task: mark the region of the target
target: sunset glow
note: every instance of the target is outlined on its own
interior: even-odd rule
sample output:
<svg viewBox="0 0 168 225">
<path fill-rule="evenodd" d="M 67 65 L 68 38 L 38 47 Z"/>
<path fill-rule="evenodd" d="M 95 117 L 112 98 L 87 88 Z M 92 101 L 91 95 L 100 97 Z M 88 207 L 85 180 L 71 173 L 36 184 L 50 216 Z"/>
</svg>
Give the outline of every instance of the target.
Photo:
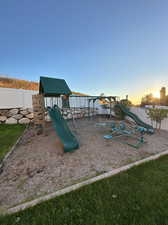
<svg viewBox="0 0 168 225">
<path fill-rule="evenodd" d="M 153 93 L 153 97 L 158 98 L 160 98 L 160 93 L 158 91 Z"/>
</svg>

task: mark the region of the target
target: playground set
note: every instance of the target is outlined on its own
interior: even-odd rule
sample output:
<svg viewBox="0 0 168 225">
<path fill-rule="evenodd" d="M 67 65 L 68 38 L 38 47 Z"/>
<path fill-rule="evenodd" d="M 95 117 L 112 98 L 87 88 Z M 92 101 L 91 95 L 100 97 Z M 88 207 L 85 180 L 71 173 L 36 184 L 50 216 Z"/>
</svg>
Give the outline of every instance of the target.
<svg viewBox="0 0 168 225">
<path fill-rule="evenodd" d="M 125 106 L 117 96 L 82 96 L 72 93 L 65 80 L 45 77 L 41 77 L 40 82 L 39 93 L 33 96 L 34 123 L 29 125 L 22 136 L 19 143 L 11 156 L 7 161 L 0 178 L 0 186 L 1 190 L 0 197 L 2 207 L 7 208 L 11 207 L 27 200 L 36 198 L 80 182 L 120 167 L 163 151 L 167 149 L 167 142 L 168 132 L 163 130 L 154 133 L 154 129 L 149 125 L 145 123 L 135 114 Z M 127 117 L 117 118 L 119 110 Z"/>
<path fill-rule="evenodd" d="M 101 137 L 107 140 L 111 140 L 118 141 L 122 143 L 130 145 L 131 147 L 138 148 L 145 143 L 144 136 L 145 133 L 149 134 L 153 134 L 154 130 L 152 126 L 145 123 L 135 114 L 130 111 L 127 107 L 122 104 L 117 96 L 81 96 L 73 95 L 65 80 L 46 77 L 40 77 L 39 94 L 33 95 L 32 100 L 33 98 L 34 123 L 38 134 L 39 133 L 45 132 L 45 121 L 46 109 L 52 121 L 53 127 L 63 146 L 64 152 L 71 152 L 81 147 L 77 138 L 72 132 L 68 125 L 67 120 L 71 119 L 74 126 L 79 118 L 87 119 L 85 118 L 91 119 L 98 115 L 99 108 L 102 106 L 101 102 L 105 102 L 109 104 L 108 122 L 95 123 L 96 126 L 101 127 L 107 127 L 108 132 L 110 128 L 110 133 Z M 114 107 L 121 112 L 126 116 L 132 119 L 136 123 L 133 125 L 129 125 L 124 121 L 117 122 L 112 119 L 113 115 L 112 112 Z M 130 139 L 135 139 L 137 143 L 132 144 L 127 141 L 122 141 L 122 137 L 126 137 Z"/>
</svg>

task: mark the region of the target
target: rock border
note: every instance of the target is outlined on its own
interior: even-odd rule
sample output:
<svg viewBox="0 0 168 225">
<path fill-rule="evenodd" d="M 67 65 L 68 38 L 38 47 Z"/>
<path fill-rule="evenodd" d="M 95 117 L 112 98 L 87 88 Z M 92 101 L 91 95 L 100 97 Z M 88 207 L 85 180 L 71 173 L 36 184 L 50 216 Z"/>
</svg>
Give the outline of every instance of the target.
<svg viewBox="0 0 168 225">
<path fill-rule="evenodd" d="M 3 168 L 6 162 L 10 156 L 15 150 L 17 146 L 20 142 L 21 140 L 28 128 L 28 125 L 26 125 L 24 132 L 22 134 L 17 140 L 11 148 L 10 150 L 5 156 L 2 160 L 2 162 L 0 164 L 0 175 L 3 171 Z"/>
<path fill-rule="evenodd" d="M 52 193 L 38 198 L 33 200 L 19 205 L 14 207 L 10 208 L 5 212 L 2 214 L 12 214 L 26 209 L 34 206 L 42 202 L 55 198 L 55 197 L 63 195 L 72 191 L 74 191 L 82 187 L 100 180 L 110 177 L 119 173 L 123 171 L 125 171 L 133 167 L 144 163 L 149 161 L 157 159 L 162 156 L 167 155 L 168 155 L 168 150 L 165 151 L 151 156 L 141 160 L 129 164 L 116 169 L 114 169 L 101 175 L 97 176 L 87 180 L 74 185 L 68 187 L 57 191 Z"/>
<path fill-rule="evenodd" d="M 33 108 L 11 108 L 9 109 L 0 109 L 0 124 L 25 124 L 34 123 L 34 115 Z M 97 109 L 90 108 L 90 109 L 89 113 L 87 107 L 83 108 L 78 107 L 76 108 L 71 107 L 73 108 L 67 108 L 61 109 L 62 117 L 63 115 L 64 119 L 77 119 L 95 115 L 99 114 L 98 113 Z M 47 122 L 51 121 L 50 117 L 47 110 L 45 110 L 45 121 Z"/>
<path fill-rule="evenodd" d="M 34 118 L 33 109 L 31 108 L 11 108 L 7 109 L 0 109 L 0 123 L 3 124 L 26 124 L 33 123 L 33 116 Z"/>
</svg>

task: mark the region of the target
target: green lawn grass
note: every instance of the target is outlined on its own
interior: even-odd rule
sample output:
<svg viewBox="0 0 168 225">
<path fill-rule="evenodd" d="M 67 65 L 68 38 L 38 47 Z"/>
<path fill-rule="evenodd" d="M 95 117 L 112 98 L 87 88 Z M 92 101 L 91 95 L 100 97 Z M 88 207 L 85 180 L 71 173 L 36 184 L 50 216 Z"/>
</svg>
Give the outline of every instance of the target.
<svg viewBox="0 0 168 225">
<path fill-rule="evenodd" d="M 15 124 L 17 125 L 0 124 L 0 161 L 2 161 L 2 160 L 5 155 L 11 148 L 17 140 L 20 135 L 21 135 L 25 128 L 25 125 Z"/>
<path fill-rule="evenodd" d="M 3 225 L 168 225 L 168 156 L 164 156 L 157 160 L 146 163 L 114 176 L 97 182 L 84 187 L 76 191 L 64 195 L 40 204 L 34 207 L 13 215 L 2 217 L 0 217 L 0 224 Z"/>
</svg>

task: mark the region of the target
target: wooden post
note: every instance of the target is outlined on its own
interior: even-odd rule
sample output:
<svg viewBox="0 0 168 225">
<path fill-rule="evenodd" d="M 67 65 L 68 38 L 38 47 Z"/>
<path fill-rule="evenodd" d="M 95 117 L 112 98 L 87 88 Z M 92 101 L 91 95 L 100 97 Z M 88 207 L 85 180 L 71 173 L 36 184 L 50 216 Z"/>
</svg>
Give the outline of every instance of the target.
<svg viewBox="0 0 168 225">
<path fill-rule="evenodd" d="M 110 97 L 110 120 L 112 116 L 112 107 L 111 109 L 112 105 L 111 102 L 112 104 L 112 99 Z"/>
<path fill-rule="evenodd" d="M 32 96 L 33 109 L 34 117 L 34 124 L 36 131 L 36 132 L 38 135 L 43 133 L 45 129 L 45 109 L 44 96 L 40 94 L 37 94 Z"/>
</svg>

